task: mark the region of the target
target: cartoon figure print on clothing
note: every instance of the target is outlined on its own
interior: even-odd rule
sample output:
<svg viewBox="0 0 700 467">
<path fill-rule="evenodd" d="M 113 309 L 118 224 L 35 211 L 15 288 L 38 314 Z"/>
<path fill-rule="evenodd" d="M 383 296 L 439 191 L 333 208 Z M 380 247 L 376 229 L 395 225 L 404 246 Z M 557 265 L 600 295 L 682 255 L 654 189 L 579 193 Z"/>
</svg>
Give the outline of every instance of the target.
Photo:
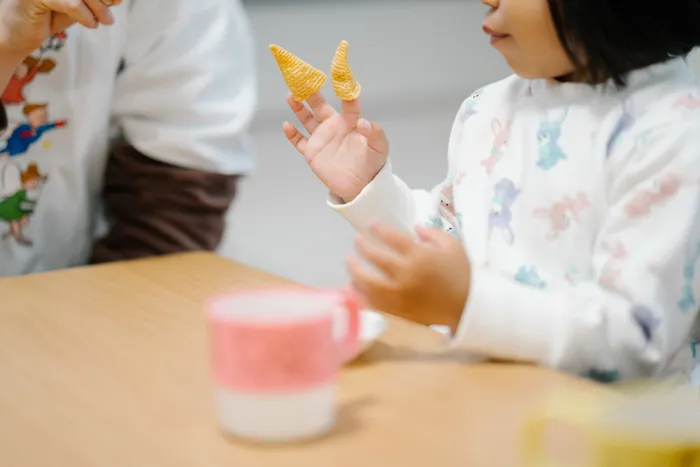
<svg viewBox="0 0 700 467">
<path fill-rule="evenodd" d="M 560 140 L 562 132 L 562 126 L 568 115 L 569 109 L 565 108 L 562 116 L 555 120 L 551 120 L 549 114 L 546 114 L 540 123 L 537 136 L 539 147 L 539 158 L 537 164 L 542 170 L 549 170 L 555 167 L 561 161 L 565 160 L 567 157 L 560 145 Z"/>
<path fill-rule="evenodd" d="M 67 37 L 65 31 L 54 35 L 45 41 L 41 48 L 24 60 L 16 69 L 2 95 L 1 102 L 6 105 L 19 105 L 26 102 L 24 92 L 26 86 L 33 82 L 38 75 L 50 73 L 56 66 L 56 62 L 51 58 L 46 58 L 45 54 L 50 51 L 59 51 L 65 44 Z"/>
<path fill-rule="evenodd" d="M 23 113 L 27 119 L 26 123 L 21 124 L 12 129 L 7 130 L 11 132 L 4 148 L 0 150 L 0 158 L 10 157 L 11 158 L 23 155 L 29 150 L 32 145 L 39 141 L 46 132 L 63 127 L 67 124 L 66 120 L 49 122 L 48 104 L 26 104 L 23 109 Z"/>
<path fill-rule="evenodd" d="M 550 224 L 550 229 L 546 236 L 546 240 L 554 240 L 560 237 L 560 235 L 568 230 L 571 224 L 572 219 L 578 223 L 580 220 L 580 213 L 592 205 L 585 193 L 581 192 L 574 197 L 566 196 L 560 201 L 554 203 L 550 208 L 534 210 L 533 215 L 534 217 L 548 220 Z"/>
<path fill-rule="evenodd" d="M 0 221 L 8 224 L 9 230 L 2 234 L 2 240 L 6 241 L 12 238 L 21 245 L 31 246 L 33 242 L 25 237 L 23 231 L 35 209 L 43 186 L 47 179 L 46 175 L 40 173 L 37 164 L 29 163 L 25 171 L 21 171 L 18 166 L 12 163 L 7 163 L 2 170 L 2 198 L 0 198 Z"/>
<path fill-rule="evenodd" d="M 438 209 L 441 216 L 454 226 L 455 229 L 461 230 L 462 227 L 461 222 L 461 214 L 456 212 L 454 204 L 454 189 L 452 185 L 450 185 L 443 188 L 441 191 L 440 203 Z"/>
<path fill-rule="evenodd" d="M 608 369 L 591 369 L 583 375 L 584 377 L 600 383 L 614 383 L 620 379 L 620 374 L 618 370 Z"/>
<path fill-rule="evenodd" d="M 635 120 L 633 114 L 630 100 L 625 100 L 622 104 L 622 114 L 608 141 L 607 148 L 607 156 L 609 157 L 622 136 L 627 130 L 631 128 Z"/>
<path fill-rule="evenodd" d="M 582 274 L 578 267 L 572 265 L 568 265 L 565 273 L 564 278 L 569 284 L 574 285 L 578 283 L 581 279 Z"/>
<path fill-rule="evenodd" d="M 2 96 L 2 103 L 6 105 L 15 105 L 25 103 L 24 88 L 33 81 L 38 74 L 46 74 L 53 70 L 56 64 L 51 58 L 39 59 L 30 56 L 25 59 L 16 69 L 7 86 Z"/>
<path fill-rule="evenodd" d="M 691 349 L 692 363 L 693 366 L 688 378 L 689 385 L 696 387 L 700 387 L 700 340 L 692 340 L 690 345 Z"/>
<path fill-rule="evenodd" d="M 613 242 L 604 241 L 602 244 L 602 249 L 608 254 L 609 258 L 603 266 L 600 274 L 599 283 L 604 287 L 608 289 L 615 289 L 616 286 L 621 274 L 621 267 L 620 263 L 627 259 L 629 255 L 625 246 L 620 240 Z"/>
<path fill-rule="evenodd" d="M 653 337 L 653 333 L 661 323 L 661 320 L 654 314 L 652 310 L 645 306 L 641 305 L 634 305 L 630 311 L 633 318 L 642 331 L 646 342 L 651 342 Z"/>
<path fill-rule="evenodd" d="M 58 52 L 64 47 L 68 37 L 67 32 L 63 31 L 53 35 L 46 40 L 42 45 L 39 50 L 39 54 L 43 56 L 47 51 L 51 51 Z"/>
<path fill-rule="evenodd" d="M 448 185 L 443 187 L 440 193 L 440 198 L 438 208 L 438 213 L 430 218 L 427 225 L 428 227 L 442 229 L 458 238 L 461 238 L 462 220 L 461 213 L 456 213 L 454 205 L 454 189 L 452 185 Z"/>
<path fill-rule="evenodd" d="M 508 140 L 510 136 L 510 122 L 503 125 L 499 119 L 494 119 L 491 124 L 491 128 L 493 135 L 493 143 L 490 156 L 481 162 L 481 166 L 485 168 L 488 175 L 490 176 L 495 166 L 500 160 L 504 154 L 506 149 Z"/>
<path fill-rule="evenodd" d="M 695 110 L 700 109 L 700 97 L 695 94 L 691 92 L 686 94 L 681 97 L 674 103 L 673 107 L 678 109 L 679 108 L 689 110 Z"/>
<path fill-rule="evenodd" d="M 513 244 L 515 240 L 515 235 L 511 226 L 512 216 L 512 207 L 519 195 L 520 191 L 511 180 L 504 178 L 497 183 L 494 187 L 491 209 L 489 213 L 489 237 L 490 239 L 495 229 L 501 231 L 505 236 L 506 243 Z"/>
<path fill-rule="evenodd" d="M 524 285 L 539 289 L 543 289 L 547 287 L 547 283 L 540 277 L 535 267 L 529 267 L 521 266 L 518 270 L 514 278 L 518 282 Z"/>
<path fill-rule="evenodd" d="M 681 292 L 681 297 L 677 304 L 678 308 L 683 312 L 687 312 L 695 310 L 697 306 L 697 302 L 694 290 L 693 289 L 693 281 L 695 277 L 697 261 L 700 259 L 700 242 L 698 242 L 686 257 L 683 270 L 683 275 L 684 283 Z"/>
<path fill-rule="evenodd" d="M 630 201 L 626 203 L 625 208 L 626 214 L 631 218 L 642 218 L 648 216 L 654 207 L 662 204 L 677 195 L 677 194 L 683 186 L 698 184 L 698 181 L 683 180 L 681 176 L 674 174 L 666 174 L 653 181 L 653 186 L 638 189 Z"/>
<path fill-rule="evenodd" d="M 478 89 L 465 101 L 459 113 L 460 122 L 464 123 L 471 117 L 478 113 L 476 106 L 481 95 L 483 91 L 482 89 Z"/>
</svg>

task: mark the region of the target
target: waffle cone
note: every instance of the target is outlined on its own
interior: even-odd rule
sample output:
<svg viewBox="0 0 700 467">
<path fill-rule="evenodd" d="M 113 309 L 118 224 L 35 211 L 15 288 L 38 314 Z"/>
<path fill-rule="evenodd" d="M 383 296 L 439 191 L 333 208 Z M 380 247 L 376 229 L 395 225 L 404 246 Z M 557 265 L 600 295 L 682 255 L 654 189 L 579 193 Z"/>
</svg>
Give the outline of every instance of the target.
<svg viewBox="0 0 700 467">
<path fill-rule="evenodd" d="M 359 96 L 361 91 L 361 87 L 354 77 L 348 61 L 348 42 L 342 41 L 339 46 L 334 57 L 331 69 L 332 84 L 336 95 L 342 100 L 347 101 L 356 100 Z"/>
<path fill-rule="evenodd" d="M 294 100 L 298 102 L 303 102 L 322 88 L 328 79 L 325 74 L 281 47 L 273 44 L 269 47 L 282 73 L 284 79 L 293 96 Z"/>
</svg>

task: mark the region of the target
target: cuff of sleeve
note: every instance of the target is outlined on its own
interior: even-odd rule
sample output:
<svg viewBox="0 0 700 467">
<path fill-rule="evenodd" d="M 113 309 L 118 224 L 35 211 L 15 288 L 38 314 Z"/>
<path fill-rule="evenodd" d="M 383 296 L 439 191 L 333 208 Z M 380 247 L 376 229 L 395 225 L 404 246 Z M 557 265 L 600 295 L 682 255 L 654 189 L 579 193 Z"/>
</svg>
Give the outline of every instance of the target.
<svg viewBox="0 0 700 467">
<path fill-rule="evenodd" d="M 552 359 L 555 347 L 564 334 L 564 311 L 553 294 L 538 289 L 534 289 L 495 274 L 491 271 L 474 268 L 472 273 L 470 294 L 456 332 L 449 342 L 451 347 L 464 348 L 472 352 L 490 357 L 508 360 L 547 363 Z"/>
<path fill-rule="evenodd" d="M 342 200 L 331 194 L 328 198 L 327 203 L 330 208 L 341 215 L 359 232 L 365 232 L 373 222 L 380 222 L 413 234 L 413 222 L 414 216 L 412 207 L 410 190 L 393 176 L 390 160 L 385 165 L 371 182 L 365 186 L 358 196 L 354 200 L 343 204 Z"/>
</svg>

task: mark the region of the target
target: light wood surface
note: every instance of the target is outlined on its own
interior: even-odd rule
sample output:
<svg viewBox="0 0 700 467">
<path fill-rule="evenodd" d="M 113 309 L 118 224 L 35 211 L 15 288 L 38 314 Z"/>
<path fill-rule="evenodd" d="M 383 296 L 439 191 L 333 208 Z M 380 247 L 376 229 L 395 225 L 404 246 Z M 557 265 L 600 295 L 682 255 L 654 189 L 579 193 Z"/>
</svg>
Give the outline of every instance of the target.
<svg viewBox="0 0 700 467">
<path fill-rule="evenodd" d="M 501 364 L 471 364 L 467 355 L 447 352 L 440 336 L 431 330 L 392 318 L 387 335 L 363 356 L 344 370 L 340 380 L 340 408 L 338 425 L 332 434 L 309 444 L 269 447 L 243 445 L 225 438 L 219 430 L 208 368 L 206 331 L 202 303 L 207 296 L 227 289 L 262 283 L 285 283 L 280 279 L 207 253 L 196 253 L 157 259 L 92 267 L 0 280 L 0 465 L 10 467 L 236 467 L 281 466 L 332 467 L 379 466 L 383 467 L 442 466 L 510 467 L 518 465 L 517 434 L 524 415 L 536 404 L 558 392 L 572 390 L 608 393 L 595 385 L 538 368 Z"/>
</svg>

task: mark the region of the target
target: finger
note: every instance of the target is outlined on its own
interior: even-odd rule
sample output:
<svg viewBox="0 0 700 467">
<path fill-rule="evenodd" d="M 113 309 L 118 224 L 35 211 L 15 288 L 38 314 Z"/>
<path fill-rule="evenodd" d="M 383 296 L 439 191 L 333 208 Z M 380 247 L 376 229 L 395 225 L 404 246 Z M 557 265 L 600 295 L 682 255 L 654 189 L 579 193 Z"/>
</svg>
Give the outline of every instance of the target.
<svg viewBox="0 0 700 467">
<path fill-rule="evenodd" d="M 404 255 L 416 248 L 416 244 L 414 238 L 406 234 L 391 226 L 379 225 L 374 225 L 369 229 L 372 235 L 397 252 L 402 255 Z"/>
<path fill-rule="evenodd" d="M 92 12 L 95 18 L 101 23 L 105 25 L 110 25 L 114 23 L 114 17 L 110 10 L 109 5 L 105 2 L 109 0 L 83 0 L 84 2 Z"/>
<path fill-rule="evenodd" d="M 68 15 L 61 13 L 57 13 L 52 16 L 51 35 L 60 33 L 64 31 L 74 24 L 76 21 Z"/>
<path fill-rule="evenodd" d="M 362 309 L 371 309 L 377 311 L 384 311 L 379 309 L 375 303 L 369 298 L 369 294 L 366 288 L 362 285 L 355 282 L 351 279 L 350 283 L 355 293 L 359 300 Z"/>
<path fill-rule="evenodd" d="M 415 230 L 420 240 L 426 243 L 431 244 L 437 246 L 444 246 L 454 238 L 451 235 L 439 229 L 433 228 L 428 228 L 421 226 L 417 226 Z"/>
<path fill-rule="evenodd" d="M 356 99 L 351 101 L 347 101 L 343 100 L 341 106 L 342 104 L 342 113 L 347 117 L 354 121 L 360 119 L 361 115 L 361 107 L 359 99 Z"/>
<path fill-rule="evenodd" d="M 365 265 L 356 257 L 351 255 L 346 261 L 349 273 L 353 282 L 364 288 L 368 286 L 372 286 L 376 288 L 381 288 L 386 290 L 390 289 L 392 284 L 391 280 L 380 272 Z"/>
<path fill-rule="evenodd" d="M 63 14 L 71 18 L 75 22 L 77 22 L 88 28 L 93 29 L 97 27 L 99 23 L 96 17 L 84 2 L 75 0 L 70 2 L 67 2 L 63 0 L 44 0 L 45 8 L 54 12 Z"/>
<path fill-rule="evenodd" d="M 310 135 L 311 135 L 320 124 L 314 115 L 308 107 L 302 103 L 295 101 L 291 92 L 287 97 L 287 102 L 291 109 L 295 114 L 300 122 Z"/>
<path fill-rule="evenodd" d="M 358 132 L 366 138 L 368 146 L 379 155 L 387 156 L 389 149 L 389 143 L 383 128 L 377 124 L 364 119 L 359 119 L 357 126 Z"/>
<path fill-rule="evenodd" d="M 308 139 L 300 132 L 299 132 L 295 126 L 288 122 L 284 122 L 283 126 L 283 130 L 287 138 L 294 147 L 306 158 L 306 150 Z"/>
<path fill-rule="evenodd" d="M 346 131 L 342 124 L 337 121 L 331 121 L 320 125 L 309 139 L 307 147 L 305 151 L 307 159 L 310 162 L 325 149 L 335 140 Z"/>
<path fill-rule="evenodd" d="M 394 251 L 381 246 L 377 242 L 373 242 L 364 236 L 358 236 L 355 243 L 358 252 L 364 259 L 372 264 L 389 276 L 393 277 L 397 271 L 402 268 L 402 258 Z"/>
<path fill-rule="evenodd" d="M 321 123 L 337 114 L 337 111 L 329 104 L 328 104 L 323 96 L 319 91 L 308 98 L 306 101 L 309 105 L 319 123 Z"/>
<path fill-rule="evenodd" d="M 362 264 L 358 258 L 350 255 L 346 262 L 351 281 L 357 292 L 363 296 L 365 302 L 369 307 L 381 310 L 386 307 L 387 295 L 393 287 L 392 281 L 377 271 L 371 269 Z"/>
</svg>

